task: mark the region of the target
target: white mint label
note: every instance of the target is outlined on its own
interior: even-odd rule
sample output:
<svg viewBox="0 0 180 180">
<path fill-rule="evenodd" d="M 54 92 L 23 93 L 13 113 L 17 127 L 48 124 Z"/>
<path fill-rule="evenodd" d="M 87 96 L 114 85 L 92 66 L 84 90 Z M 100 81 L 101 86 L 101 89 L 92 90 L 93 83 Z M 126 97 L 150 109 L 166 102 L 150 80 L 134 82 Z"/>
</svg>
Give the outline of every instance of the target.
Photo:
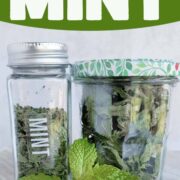
<svg viewBox="0 0 180 180">
<path fill-rule="evenodd" d="M 47 118 L 38 118 L 34 119 L 29 119 L 30 134 L 31 140 L 32 154 L 35 155 L 45 155 L 50 156 L 49 143 L 49 137 L 47 123 Z"/>
<path fill-rule="evenodd" d="M 83 9 L 83 0 L 67 0 L 67 19 L 70 20 L 74 20 L 79 21 L 83 20 L 83 12 L 86 10 L 86 20 L 93 21 L 98 21 L 102 20 L 102 9 L 103 5 L 104 5 L 114 21 L 130 20 L 129 19 L 129 14 L 130 10 L 129 5 L 129 0 L 86 0 L 86 8 L 87 9 Z M 48 19 L 51 20 L 59 21 L 64 20 L 64 0 L 10 0 L 10 14 L 11 20 L 26 20 L 26 8 L 28 12 L 31 19 L 42 19 L 47 8 L 48 10 Z M 144 5 L 143 7 L 144 13 L 144 20 L 158 20 L 159 18 L 159 0 L 142 0 Z M 138 11 L 138 6 L 137 9 Z"/>
</svg>

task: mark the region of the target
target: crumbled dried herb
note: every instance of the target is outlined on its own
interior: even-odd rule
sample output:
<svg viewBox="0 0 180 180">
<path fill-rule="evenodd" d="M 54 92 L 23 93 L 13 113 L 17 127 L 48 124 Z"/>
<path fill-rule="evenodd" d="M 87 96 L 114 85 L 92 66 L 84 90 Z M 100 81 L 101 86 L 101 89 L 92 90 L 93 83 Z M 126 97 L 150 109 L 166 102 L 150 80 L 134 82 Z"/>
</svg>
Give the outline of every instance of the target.
<svg viewBox="0 0 180 180">
<path fill-rule="evenodd" d="M 36 175 L 42 173 L 50 177 L 51 176 L 55 178 L 55 176 L 62 180 L 66 180 L 68 172 L 67 163 L 67 117 L 66 112 L 62 109 L 54 108 L 56 109 L 44 108 L 34 108 L 29 106 L 23 107 L 18 104 L 15 108 L 16 127 L 17 133 L 16 131 L 17 137 L 17 146 L 18 166 L 19 178 L 24 177 L 31 175 Z"/>
<path fill-rule="evenodd" d="M 111 87 L 107 85 L 96 86 L 91 84 L 91 88 L 85 85 L 84 88 L 82 110 L 82 123 L 83 127 L 82 131 L 84 137 L 88 137 L 89 141 L 95 143 L 98 153 L 98 161 L 101 164 L 109 164 L 117 167 L 121 169 L 129 171 L 137 175 L 142 179 L 153 180 L 157 178 L 160 170 L 160 164 L 163 151 L 164 136 L 166 127 L 166 121 L 168 110 L 169 86 L 165 85 L 135 84 Z"/>
</svg>

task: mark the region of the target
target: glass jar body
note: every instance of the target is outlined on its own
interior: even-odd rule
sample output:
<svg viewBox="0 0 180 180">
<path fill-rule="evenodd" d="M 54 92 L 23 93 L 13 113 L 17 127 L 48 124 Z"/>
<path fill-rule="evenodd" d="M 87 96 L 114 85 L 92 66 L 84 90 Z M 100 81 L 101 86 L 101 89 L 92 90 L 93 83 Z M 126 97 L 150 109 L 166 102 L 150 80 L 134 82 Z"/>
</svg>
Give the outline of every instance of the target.
<svg viewBox="0 0 180 180">
<path fill-rule="evenodd" d="M 98 154 L 98 162 L 101 164 L 110 164 L 123 170 L 128 171 L 140 177 L 141 180 L 156 180 L 161 178 L 165 155 L 168 124 L 168 117 L 170 97 L 171 87 L 176 80 L 163 78 L 148 78 L 143 77 L 139 78 L 117 78 L 113 79 L 107 78 L 95 78 L 74 80 L 72 88 L 72 103 L 73 107 L 72 112 L 73 131 L 73 139 L 82 138 L 88 138 L 89 142 L 95 143 Z"/>
<path fill-rule="evenodd" d="M 68 103 L 69 79 L 65 74 L 51 74 L 47 75 L 49 71 L 46 71 L 46 76 L 44 73 L 34 74 L 32 72 L 27 74 L 19 73 L 12 75 L 8 80 L 8 87 L 12 121 L 12 127 L 14 146 L 14 153 L 16 169 L 15 177 L 18 179 L 27 176 L 31 176 L 38 175 L 40 180 L 48 176 L 57 177 L 66 180 L 68 175 L 67 160 L 68 132 L 68 108 L 70 104 Z"/>
</svg>

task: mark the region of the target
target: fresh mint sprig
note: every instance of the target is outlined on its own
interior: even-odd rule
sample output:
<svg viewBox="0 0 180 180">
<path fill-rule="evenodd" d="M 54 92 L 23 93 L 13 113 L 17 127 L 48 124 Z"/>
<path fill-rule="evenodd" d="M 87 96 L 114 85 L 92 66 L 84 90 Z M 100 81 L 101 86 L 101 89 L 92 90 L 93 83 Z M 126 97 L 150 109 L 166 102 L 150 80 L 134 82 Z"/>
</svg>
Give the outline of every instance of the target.
<svg viewBox="0 0 180 180">
<path fill-rule="evenodd" d="M 139 178 L 125 171 L 121 171 L 121 170 L 113 166 L 109 165 L 100 165 L 96 162 L 97 158 L 97 154 L 96 149 L 94 144 L 90 144 L 87 139 L 79 139 L 74 142 L 71 146 L 69 152 L 69 162 L 71 171 L 73 176 L 73 180 L 139 180 Z"/>
<path fill-rule="evenodd" d="M 55 176 L 48 176 L 42 173 L 34 175 L 25 176 L 19 179 L 22 180 L 60 180 L 60 178 Z"/>
</svg>

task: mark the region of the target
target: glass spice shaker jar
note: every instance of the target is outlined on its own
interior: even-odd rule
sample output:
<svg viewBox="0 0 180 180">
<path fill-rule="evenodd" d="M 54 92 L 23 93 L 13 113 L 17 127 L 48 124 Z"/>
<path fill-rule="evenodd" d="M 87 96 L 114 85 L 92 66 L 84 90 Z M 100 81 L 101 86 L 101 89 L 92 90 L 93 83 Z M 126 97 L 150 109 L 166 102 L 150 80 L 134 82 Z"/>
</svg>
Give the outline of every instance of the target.
<svg viewBox="0 0 180 180">
<path fill-rule="evenodd" d="M 35 175 L 39 180 L 48 179 L 66 180 L 68 172 L 67 163 L 68 126 L 68 100 L 69 85 L 70 79 L 68 73 L 69 65 L 66 45 L 58 43 L 21 43 L 17 44 L 13 44 L 8 47 L 9 61 L 9 67 L 13 70 L 13 74 L 8 78 L 8 87 L 10 104 L 11 108 L 12 126 L 13 135 L 15 160 L 16 168 L 15 167 L 16 175 L 15 173 L 16 180 L 25 177 L 30 177 L 33 179 Z"/>
<path fill-rule="evenodd" d="M 72 113 L 72 120 L 74 129 L 73 136 L 74 139 L 82 137 L 90 139 L 89 141 L 96 144 L 98 155 L 98 162 L 101 164 L 111 164 L 123 170 L 128 171 L 140 177 L 141 180 L 155 180 L 161 178 L 165 156 L 167 133 L 167 120 L 169 109 L 170 93 L 172 85 L 178 81 L 178 77 L 180 73 L 179 64 L 168 61 L 158 60 L 139 59 L 135 60 L 127 59 L 107 59 L 101 60 L 84 61 L 76 63 L 73 68 L 74 74 L 74 81 L 72 87 L 73 106 Z"/>
</svg>

